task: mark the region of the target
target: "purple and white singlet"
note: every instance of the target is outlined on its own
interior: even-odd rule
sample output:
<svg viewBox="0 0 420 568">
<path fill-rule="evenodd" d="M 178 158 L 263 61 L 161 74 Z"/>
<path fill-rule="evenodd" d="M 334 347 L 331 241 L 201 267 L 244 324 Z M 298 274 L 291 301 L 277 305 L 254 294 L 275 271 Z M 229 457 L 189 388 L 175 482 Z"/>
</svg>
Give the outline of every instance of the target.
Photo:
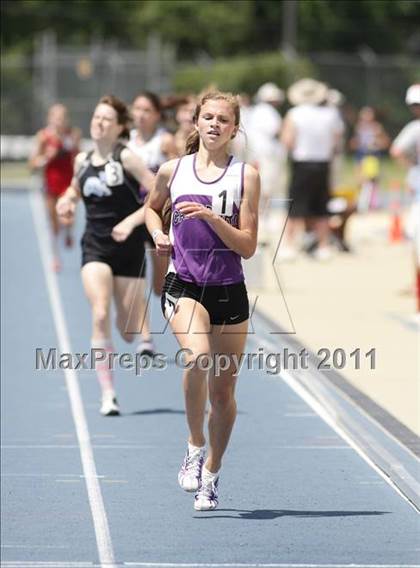
<svg viewBox="0 0 420 568">
<path fill-rule="evenodd" d="M 179 160 L 170 185 L 170 195 L 172 203 L 172 213 L 170 239 L 173 247 L 171 261 L 168 272 L 176 272 L 181 279 L 199 285 L 228 285 L 242 282 L 244 278 L 240 255 L 228 248 L 206 221 L 198 219 L 188 219 L 176 209 L 176 205 L 184 201 L 190 201 L 200 203 L 211 209 L 234 227 L 239 228 L 239 211 L 243 193 L 244 173 L 245 164 L 231 157 L 227 166 L 223 172 L 216 180 L 209 182 L 200 180 L 196 172 L 196 154 L 185 156 Z"/>
</svg>

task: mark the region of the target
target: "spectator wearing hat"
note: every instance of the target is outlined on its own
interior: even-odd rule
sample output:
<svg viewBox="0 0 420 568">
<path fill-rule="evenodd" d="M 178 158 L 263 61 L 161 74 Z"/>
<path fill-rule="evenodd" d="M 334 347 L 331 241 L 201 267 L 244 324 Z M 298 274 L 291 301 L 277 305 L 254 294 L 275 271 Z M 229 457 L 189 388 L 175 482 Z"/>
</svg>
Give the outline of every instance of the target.
<svg viewBox="0 0 420 568">
<path fill-rule="evenodd" d="M 327 205 L 330 198 L 330 168 L 333 157 L 340 146 L 343 133 L 343 124 L 336 110 L 327 105 L 329 89 L 324 83 L 311 79 L 302 79 L 291 86 L 288 91 L 288 99 L 294 107 L 286 114 L 281 139 L 291 158 L 291 178 L 289 186 L 289 195 L 291 205 L 288 222 L 285 231 L 285 246 L 280 247 L 279 258 L 285 260 L 296 257 L 296 233 L 307 219 L 313 225 L 319 245 L 313 255 L 320 260 L 327 260 L 331 255 L 329 240 L 330 236 Z"/>
<path fill-rule="evenodd" d="M 262 85 L 258 90 L 255 97 L 256 102 L 249 120 L 249 132 L 250 160 L 259 171 L 261 179 L 261 193 L 260 208 L 262 212 L 267 211 L 267 206 L 270 198 L 281 190 L 281 182 L 285 153 L 279 138 L 282 124 L 282 119 L 278 109 L 284 100 L 284 93 L 278 86 L 270 82 Z"/>
<path fill-rule="evenodd" d="M 413 240 L 415 247 L 416 279 L 417 293 L 417 310 L 420 314 L 420 84 L 414 84 L 408 88 L 406 95 L 406 102 L 416 119 L 409 122 L 401 131 L 393 143 L 390 151 L 393 158 L 401 162 L 408 167 L 407 184 L 413 195 L 413 201 L 409 215 L 406 229 L 409 237 Z"/>
<path fill-rule="evenodd" d="M 401 131 L 392 144 L 391 149 L 391 156 L 409 167 L 409 177 L 414 183 L 414 189 L 419 190 L 420 180 L 419 176 L 420 162 L 420 84 L 414 84 L 407 90 L 406 99 L 406 103 L 416 118 L 409 122 Z"/>
</svg>

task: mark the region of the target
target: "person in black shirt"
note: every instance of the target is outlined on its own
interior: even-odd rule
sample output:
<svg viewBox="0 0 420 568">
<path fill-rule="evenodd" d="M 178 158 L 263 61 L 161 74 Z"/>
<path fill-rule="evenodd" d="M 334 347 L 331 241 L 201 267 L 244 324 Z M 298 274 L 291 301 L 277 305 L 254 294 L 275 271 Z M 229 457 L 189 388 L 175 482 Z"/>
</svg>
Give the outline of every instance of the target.
<svg viewBox="0 0 420 568">
<path fill-rule="evenodd" d="M 106 355 L 114 351 L 111 338 L 110 309 L 112 297 L 115 302 L 117 314 L 117 326 L 123 338 L 131 343 L 139 333 L 140 323 L 143 319 L 142 306 L 139 300 L 144 294 L 145 261 L 144 242 L 141 226 L 144 222 L 144 209 L 138 197 L 139 182 L 150 191 L 154 182 L 154 177 L 140 158 L 120 142 L 128 136 L 128 109 L 124 103 L 112 95 L 101 97 L 95 109 L 91 122 L 90 131 L 94 147 L 93 151 L 80 153 L 76 156 L 73 178 L 70 185 L 57 204 L 57 211 L 63 225 L 73 222 L 77 201 L 82 197 L 86 210 L 86 226 L 82 241 L 82 282 L 92 309 L 92 347 L 104 350 Z M 102 393 L 101 414 L 106 415 L 120 414 L 115 394 L 112 371 L 107 357 L 96 364 L 96 370 Z"/>
</svg>

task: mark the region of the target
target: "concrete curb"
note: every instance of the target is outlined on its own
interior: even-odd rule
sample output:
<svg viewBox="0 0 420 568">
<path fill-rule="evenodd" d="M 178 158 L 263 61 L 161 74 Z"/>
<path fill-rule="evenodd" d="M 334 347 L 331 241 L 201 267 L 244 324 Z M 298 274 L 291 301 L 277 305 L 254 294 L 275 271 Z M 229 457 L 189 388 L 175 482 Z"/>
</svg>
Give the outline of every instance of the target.
<svg viewBox="0 0 420 568">
<path fill-rule="evenodd" d="M 309 353 L 307 370 L 297 369 L 280 371 L 278 375 L 296 390 L 301 389 L 317 405 L 322 409 L 328 423 L 334 427 L 368 461 L 372 462 L 388 481 L 420 512 L 420 484 L 418 480 L 420 468 L 420 438 L 413 432 L 362 392 L 336 371 L 321 372 L 317 367 L 318 360 L 315 355 L 296 339 L 288 334 L 281 334 L 282 349 L 287 347 L 290 352 L 299 352 L 303 349 Z M 258 312 L 254 316 L 254 324 L 258 332 L 254 340 L 258 342 L 258 347 L 263 347 L 273 353 L 279 352 L 278 336 L 265 330 L 280 328 L 270 318 Z"/>
</svg>

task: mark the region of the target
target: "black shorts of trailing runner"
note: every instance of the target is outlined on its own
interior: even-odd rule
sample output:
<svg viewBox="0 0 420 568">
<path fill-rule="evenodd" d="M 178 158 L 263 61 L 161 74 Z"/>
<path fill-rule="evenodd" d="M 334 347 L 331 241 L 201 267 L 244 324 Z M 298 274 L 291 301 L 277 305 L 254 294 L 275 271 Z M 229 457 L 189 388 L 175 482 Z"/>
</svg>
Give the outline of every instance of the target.
<svg viewBox="0 0 420 568">
<path fill-rule="evenodd" d="M 321 217 L 328 216 L 327 204 L 330 198 L 330 185 L 329 162 L 299 162 L 293 161 L 291 165 L 291 179 L 289 192 L 289 196 L 291 203 L 290 218 L 302 217 Z"/>
<path fill-rule="evenodd" d="M 87 230 L 84 234 L 81 241 L 82 253 L 82 267 L 90 262 L 102 262 L 109 265 L 114 276 L 120 276 L 138 278 L 145 278 L 146 270 L 146 266 L 144 240 L 141 227 L 137 227 L 124 242 L 117 242 L 109 235 L 99 235 Z"/>
<path fill-rule="evenodd" d="M 171 272 L 166 275 L 161 298 L 161 305 L 164 317 L 169 318 L 179 298 L 190 298 L 202 304 L 209 314 L 210 318 L 210 323 L 214 325 L 233 325 L 246 321 L 249 317 L 249 302 L 246 287 L 244 282 L 228 285 L 199 286 L 199 285 L 181 280 L 176 273 Z"/>
</svg>

